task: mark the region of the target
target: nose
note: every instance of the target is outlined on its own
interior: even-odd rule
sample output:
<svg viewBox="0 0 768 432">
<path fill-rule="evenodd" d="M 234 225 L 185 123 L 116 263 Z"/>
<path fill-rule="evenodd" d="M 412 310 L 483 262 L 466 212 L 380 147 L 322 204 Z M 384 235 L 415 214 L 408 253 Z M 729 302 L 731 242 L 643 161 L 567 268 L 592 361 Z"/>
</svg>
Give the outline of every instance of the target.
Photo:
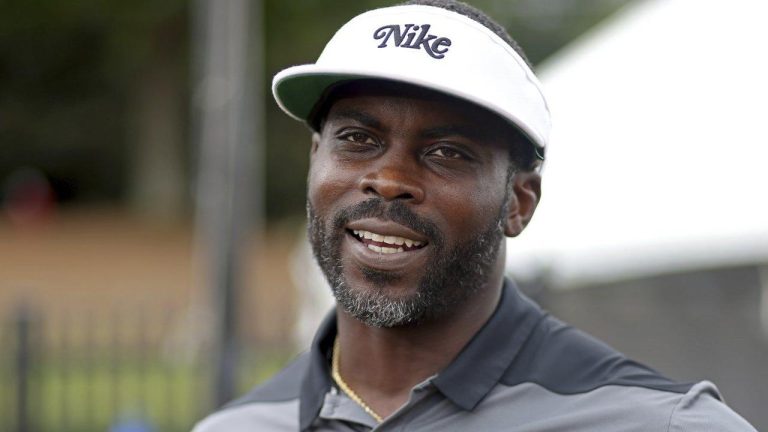
<svg viewBox="0 0 768 432">
<path fill-rule="evenodd" d="M 416 203 L 420 203 L 424 200 L 425 192 L 422 185 L 417 176 L 414 168 L 403 163 L 397 164 L 390 163 L 386 165 L 378 167 L 373 170 L 361 178 L 359 186 L 363 193 L 377 195 L 388 201 L 399 199 L 406 200 Z"/>
</svg>

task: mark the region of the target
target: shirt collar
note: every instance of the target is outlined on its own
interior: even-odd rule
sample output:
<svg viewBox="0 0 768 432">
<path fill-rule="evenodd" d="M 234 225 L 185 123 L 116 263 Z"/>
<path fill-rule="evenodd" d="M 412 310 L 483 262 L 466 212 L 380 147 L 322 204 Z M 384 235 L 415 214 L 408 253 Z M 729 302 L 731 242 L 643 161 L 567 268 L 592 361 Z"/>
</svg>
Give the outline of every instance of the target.
<svg viewBox="0 0 768 432">
<path fill-rule="evenodd" d="M 333 343 L 337 332 L 336 313 L 332 310 L 325 318 L 319 328 L 312 343 L 309 354 L 310 358 L 307 371 L 302 384 L 300 398 L 300 430 L 307 430 L 318 415 L 324 403 L 325 394 L 331 389 L 332 380 L 329 368 Z"/>
<path fill-rule="evenodd" d="M 450 365 L 438 374 L 433 383 L 440 392 L 458 406 L 466 410 L 473 410 L 477 405 L 498 382 L 502 375 L 511 365 L 534 327 L 544 315 L 537 305 L 522 295 L 511 280 L 505 279 L 500 302 L 492 316 L 458 355 Z M 300 422 L 301 430 L 306 430 L 310 427 L 322 408 L 325 396 L 332 386 L 329 367 L 333 343 L 337 330 L 336 315 L 333 311 L 327 315 L 316 334 L 310 350 L 310 361 L 302 385 L 300 400 Z"/>
<path fill-rule="evenodd" d="M 473 410 L 498 382 L 517 356 L 534 327 L 544 315 L 538 306 L 520 293 L 512 281 L 505 279 L 500 302 L 492 316 L 456 357 L 432 382 L 447 398 L 465 410 Z"/>
</svg>

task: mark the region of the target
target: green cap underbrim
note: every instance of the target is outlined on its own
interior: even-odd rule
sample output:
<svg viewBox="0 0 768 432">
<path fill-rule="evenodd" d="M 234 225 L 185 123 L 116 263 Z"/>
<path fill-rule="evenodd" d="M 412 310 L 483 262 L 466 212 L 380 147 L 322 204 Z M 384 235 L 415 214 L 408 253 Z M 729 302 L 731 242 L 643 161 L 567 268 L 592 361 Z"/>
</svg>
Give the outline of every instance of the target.
<svg viewBox="0 0 768 432">
<path fill-rule="evenodd" d="M 331 86 L 342 81 L 365 78 L 367 76 L 360 75 L 338 74 L 311 74 L 294 76 L 283 80 L 277 83 L 275 91 L 278 99 L 284 108 L 289 114 L 298 119 L 308 123 L 316 105 L 323 99 L 324 94 Z"/>
</svg>

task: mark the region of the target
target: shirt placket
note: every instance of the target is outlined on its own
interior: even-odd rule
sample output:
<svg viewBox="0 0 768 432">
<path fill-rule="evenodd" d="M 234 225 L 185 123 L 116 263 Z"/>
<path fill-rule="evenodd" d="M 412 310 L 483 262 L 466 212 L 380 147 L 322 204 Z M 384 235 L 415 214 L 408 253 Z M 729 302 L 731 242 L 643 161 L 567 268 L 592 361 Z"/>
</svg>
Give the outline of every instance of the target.
<svg viewBox="0 0 768 432">
<path fill-rule="evenodd" d="M 348 427 L 352 424 L 363 427 L 362 429 L 354 428 L 358 430 L 363 430 L 375 432 L 400 431 L 408 418 L 413 415 L 417 404 L 434 391 L 434 387 L 431 383 L 431 378 L 417 385 L 411 390 L 408 402 L 401 407 L 381 423 L 377 423 L 362 407 L 334 386 L 326 395 L 319 416 L 321 418 L 346 423 Z"/>
</svg>

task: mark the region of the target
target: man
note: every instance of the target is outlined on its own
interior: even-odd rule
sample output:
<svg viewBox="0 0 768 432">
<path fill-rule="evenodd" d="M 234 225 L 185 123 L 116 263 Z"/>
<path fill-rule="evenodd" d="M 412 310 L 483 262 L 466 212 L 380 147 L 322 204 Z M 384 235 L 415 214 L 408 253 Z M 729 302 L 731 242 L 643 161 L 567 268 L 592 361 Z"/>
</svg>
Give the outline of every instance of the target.
<svg viewBox="0 0 768 432">
<path fill-rule="evenodd" d="M 549 112 L 537 81 L 520 50 L 503 29 L 480 12 L 453 0 L 425 0 L 363 13 L 342 27 L 328 44 L 316 64 L 293 67 L 278 73 L 272 85 L 277 102 L 289 115 L 306 122 L 313 129 L 308 190 L 309 233 L 313 251 L 336 296 L 337 307 L 320 328 L 310 350 L 269 381 L 200 423 L 195 431 L 467 431 L 704 431 L 753 431 L 749 425 L 721 402 L 717 389 L 711 383 L 677 384 L 545 314 L 504 278 L 505 236 L 518 236 L 533 215 L 541 193 L 539 172 L 549 129 Z"/>
</svg>

